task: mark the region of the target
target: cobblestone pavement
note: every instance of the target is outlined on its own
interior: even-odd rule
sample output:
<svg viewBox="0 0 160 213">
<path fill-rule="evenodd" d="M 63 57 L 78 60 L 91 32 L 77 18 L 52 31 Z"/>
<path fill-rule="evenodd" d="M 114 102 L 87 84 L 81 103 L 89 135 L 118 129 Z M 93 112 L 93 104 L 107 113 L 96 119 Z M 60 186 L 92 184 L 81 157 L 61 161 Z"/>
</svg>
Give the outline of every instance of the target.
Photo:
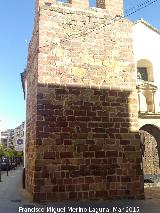
<svg viewBox="0 0 160 213">
<path fill-rule="evenodd" d="M 33 203 L 30 197 L 26 191 L 22 189 L 21 184 L 22 186 L 22 168 L 19 167 L 15 170 L 9 172 L 9 176 L 6 175 L 6 173 L 3 173 L 2 178 L 2 182 L 0 182 L 0 213 L 8 213 L 31 212 L 51 212 L 58 213 L 56 212 L 68 213 L 72 212 L 73 213 L 77 212 L 84 213 L 101 213 L 105 212 L 114 213 L 127 213 L 131 212 L 136 213 L 136 212 L 143 213 L 160 213 L 160 188 L 156 187 L 147 189 L 145 189 L 146 193 L 146 200 L 131 200 L 109 201 L 83 202 L 65 202 L 47 203 L 42 205 Z"/>
</svg>

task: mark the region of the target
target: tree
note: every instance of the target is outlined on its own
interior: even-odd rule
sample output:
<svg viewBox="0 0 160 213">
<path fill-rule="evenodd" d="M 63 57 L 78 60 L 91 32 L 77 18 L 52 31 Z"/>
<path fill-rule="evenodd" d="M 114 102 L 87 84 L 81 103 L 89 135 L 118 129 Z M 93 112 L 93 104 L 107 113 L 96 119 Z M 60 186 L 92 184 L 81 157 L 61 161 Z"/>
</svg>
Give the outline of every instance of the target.
<svg viewBox="0 0 160 213">
<path fill-rule="evenodd" d="M 9 157 L 11 160 L 11 166 L 12 164 L 12 159 L 14 156 L 14 150 L 10 148 L 6 148 L 8 149 L 5 149 L 4 154 L 5 157 L 7 157 L 7 175 L 8 177 L 9 163 Z"/>
<path fill-rule="evenodd" d="M 10 148 L 8 148 L 4 150 L 4 156 L 9 158 L 13 158 L 14 156 L 14 150 Z"/>
<path fill-rule="evenodd" d="M 14 156 L 19 157 L 23 157 L 23 151 L 16 151 L 16 155 Z"/>
<path fill-rule="evenodd" d="M 1 181 L 1 159 L 4 154 L 4 149 L 3 145 L 0 145 L 0 183 Z"/>
<path fill-rule="evenodd" d="M 0 156 L 1 158 L 4 154 L 4 149 L 3 145 L 0 145 Z"/>
</svg>

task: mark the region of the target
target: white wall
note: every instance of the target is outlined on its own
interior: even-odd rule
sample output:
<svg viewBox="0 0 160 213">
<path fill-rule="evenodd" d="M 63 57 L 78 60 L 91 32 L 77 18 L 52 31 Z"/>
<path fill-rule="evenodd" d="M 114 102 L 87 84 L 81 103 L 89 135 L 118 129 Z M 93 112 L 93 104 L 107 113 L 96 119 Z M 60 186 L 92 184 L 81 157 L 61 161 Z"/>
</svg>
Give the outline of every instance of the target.
<svg viewBox="0 0 160 213">
<path fill-rule="evenodd" d="M 141 22 L 137 22 L 137 23 L 133 25 L 133 37 L 134 51 L 135 63 L 136 65 L 138 61 L 142 59 L 146 59 L 150 61 L 152 63 L 153 67 L 153 73 L 154 81 L 154 85 L 158 87 L 158 89 L 155 95 L 155 104 L 156 112 L 160 112 L 160 34 L 151 29 Z"/>
<path fill-rule="evenodd" d="M 160 118 L 153 118 L 155 119 L 151 118 L 153 119 L 139 119 L 139 128 L 147 124 L 150 124 L 155 126 L 160 127 Z"/>
</svg>

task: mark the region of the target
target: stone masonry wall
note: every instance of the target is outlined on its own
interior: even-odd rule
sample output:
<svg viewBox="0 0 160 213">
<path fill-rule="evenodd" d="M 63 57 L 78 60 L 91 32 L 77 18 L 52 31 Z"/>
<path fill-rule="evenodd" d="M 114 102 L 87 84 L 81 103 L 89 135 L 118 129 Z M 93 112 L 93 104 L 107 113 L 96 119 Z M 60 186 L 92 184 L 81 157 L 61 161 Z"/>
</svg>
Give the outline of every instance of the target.
<svg viewBox="0 0 160 213">
<path fill-rule="evenodd" d="M 28 51 L 28 64 L 27 62 L 25 81 L 27 82 L 26 89 L 28 91 L 25 91 L 26 95 L 26 103 L 27 101 L 26 108 L 26 145 L 25 143 L 26 151 L 25 169 L 26 177 L 26 188 L 32 193 L 34 190 L 34 174 L 35 168 L 36 150 L 35 146 L 36 142 L 36 131 L 37 111 L 37 92 L 38 72 L 38 58 L 39 38 L 39 31 L 38 26 L 39 17 L 37 12 L 35 18 L 35 23 L 33 33 L 33 35 L 29 45 Z"/>
<path fill-rule="evenodd" d="M 160 131 L 158 126 L 147 124 L 140 128 L 140 134 L 143 135 L 144 147 L 143 165 L 144 177 L 147 179 L 151 178 L 154 181 L 159 182 L 160 178 Z"/>
<path fill-rule="evenodd" d="M 75 8 L 70 5 L 57 2 L 44 1 L 39 10 L 39 39 L 38 68 L 33 70 L 31 75 L 36 71 L 38 75 L 38 79 L 36 91 L 32 90 L 31 95 L 36 98 L 37 109 L 32 113 L 36 112 L 36 137 L 33 141 L 33 147 L 31 141 L 28 141 L 28 162 L 27 187 L 32 193 L 35 201 L 102 199 L 133 198 L 143 198 L 143 178 L 141 166 L 141 157 L 140 142 L 138 132 L 138 127 L 136 90 L 131 32 L 131 23 L 119 17 L 118 18 L 108 15 L 107 10 L 99 9 L 91 9 Z M 35 161 L 34 167 L 28 166 L 31 161 L 31 155 Z M 32 100 L 28 98 L 28 103 Z"/>
<path fill-rule="evenodd" d="M 160 165 L 159 156 L 159 152 L 156 139 L 155 140 L 154 136 L 149 133 L 145 131 L 143 131 L 144 137 L 145 150 L 144 154 L 143 163 L 144 171 L 144 175 L 151 175 L 155 176 L 160 174 L 160 170 L 159 165 Z M 141 132 L 142 134 L 142 131 Z"/>
</svg>

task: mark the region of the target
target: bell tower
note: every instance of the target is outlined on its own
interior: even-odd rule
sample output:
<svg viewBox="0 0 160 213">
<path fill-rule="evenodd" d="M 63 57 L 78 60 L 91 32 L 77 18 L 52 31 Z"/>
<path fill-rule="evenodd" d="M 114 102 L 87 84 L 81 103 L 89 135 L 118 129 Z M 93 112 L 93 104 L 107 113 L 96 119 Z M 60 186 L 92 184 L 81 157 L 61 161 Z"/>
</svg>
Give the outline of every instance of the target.
<svg viewBox="0 0 160 213">
<path fill-rule="evenodd" d="M 141 165 L 141 153 L 138 123 L 137 100 L 135 70 L 131 32 L 131 24 L 129 20 L 115 21 L 113 26 L 107 26 L 115 16 L 123 14 L 123 0 L 97 0 L 97 5 L 100 9 L 89 8 L 88 0 L 69 0 L 69 4 L 51 0 L 36 0 L 36 11 L 34 29 L 29 47 L 28 60 L 26 70 L 27 91 L 26 100 L 26 165 L 25 169 L 26 179 L 26 188 L 32 195 L 34 201 L 39 202 L 58 201 L 103 200 L 135 198 L 139 199 L 144 197 L 143 176 Z"/>
<path fill-rule="evenodd" d="M 107 9 L 110 15 L 116 16 L 117 15 L 121 15 L 122 17 L 123 13 L 123 0 L 96 0 L 96 5 L 98 8 Z"/>
</svg>

